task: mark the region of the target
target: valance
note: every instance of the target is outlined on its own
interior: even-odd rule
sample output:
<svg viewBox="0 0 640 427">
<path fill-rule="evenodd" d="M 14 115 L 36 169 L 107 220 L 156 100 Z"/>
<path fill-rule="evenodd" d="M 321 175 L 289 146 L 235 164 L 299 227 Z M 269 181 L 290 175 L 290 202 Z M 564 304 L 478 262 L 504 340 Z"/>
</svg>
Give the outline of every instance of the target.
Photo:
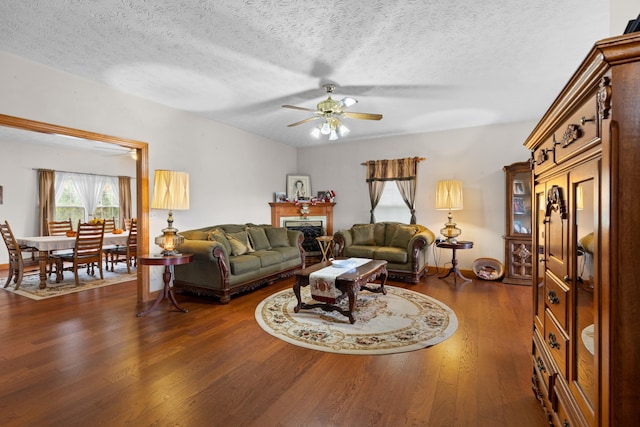
<svg viewBox="0 0 640 427">
<path fill-rule="evenodd" d="M 420 161 L 425 160 L 424 158 L 415 157 L 411 158 L 407 158 L 387 160 L 371 160 L 362 164 L 367 166 L 367 182 L 375 181 L 406 180 L 415 180 L 417 175 L 417 165 Z"/>
</svg>

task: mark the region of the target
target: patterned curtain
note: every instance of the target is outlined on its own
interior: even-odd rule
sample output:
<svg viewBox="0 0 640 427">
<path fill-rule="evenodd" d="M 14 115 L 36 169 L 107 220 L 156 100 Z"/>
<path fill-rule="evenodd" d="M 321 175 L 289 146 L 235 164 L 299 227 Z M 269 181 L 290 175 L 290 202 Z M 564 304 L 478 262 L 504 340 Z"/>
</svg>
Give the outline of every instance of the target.
<svg viewBox="0 0 640 427">
<path fill-rule="evenodd" d="M 42 236 L 48 235 L 48 220 L 55 220 L 55 171 L 46 169 L 38 169 L 39 178 L 39 229 L 40 227 L 39 234 Z"/>
<path fill-rule="evenodd" d="M 411 224 L 416 224 L 415 209 L 415 200 L 417 169 L 417 164 L 425 158 L 412 157 L 414 158 L 408 158 L 388 160 L 371 160 L 366 162 L 367 170 L 367 178 L 366 180 L 369 184 L 369 189 L 371 204 L 371 213 L 370 222 L 375 223 L 374 209 L 375 210 L 386 181 L 396 181 L 401 195 L 411 212 Z M 376 185 L 373 183 L 382 183 L 382 185 Z"/>
</svg>

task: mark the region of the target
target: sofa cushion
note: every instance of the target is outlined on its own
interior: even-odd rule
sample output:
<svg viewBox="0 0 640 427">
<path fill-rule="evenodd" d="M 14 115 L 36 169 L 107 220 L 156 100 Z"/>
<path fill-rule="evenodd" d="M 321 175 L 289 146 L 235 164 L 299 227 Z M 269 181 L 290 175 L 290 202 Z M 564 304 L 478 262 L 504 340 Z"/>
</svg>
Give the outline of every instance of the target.
<svg viewBox="0 0 640 427">
<path fill-rule="evenodd" d="M 271 248 L 269 241 L 265 232 L 264 228 L 258 227 L 248 227 L 247 230 L 253 247 L 256 251 L 261 250 L 266 250 Z"/>
<path fill-rule="evenodd" d="M 386 223 L 384 222 L 374 223 L 374 231 L 375 245 L 378 246 L 384 246 L 385 244 L 385 239 Z"/>
<path fill-rule="evenodd" d="M 190 231 L 180 232 L 180 233 L 185 239 L 194 240 L 208 240 L 209 231 L 199 230 L 188 230 Z"/>
<path fill-rule="evenodd" d="M 240 232 L 230 233 L 226 233 L 226 237 L 231 245 L 231 249 L 232 255 L 236 256 L 246 254 L 254 251 L 249 242 L 248 235 L 246 231 L 242 231 Z"/>
<path fill-rule="evenodd" d="M 227 253 L 227 254 L 231 254 L 232 250 L 231 245 L 229 241 L 226 237 L 224 232 L 222 230 L 218 229 L 214 229 L 214 230 L 210 232 L 208 236 L 208 240 L 212 241 L 216 241 L 224 246 Z"/>
<path fill-rule="evenodd" d="M 252 255 L 240 255 L 230 257 L 229 262 L 230 266 L 231 274 L 235 275 L 239 275 L 253 272 L 259 270 L 261 265 L 259 258 Z"/>
<path fill-rule="evenodd" d="M 385 237 L 384 244 L 380 246 L 391 246 L 391 242 L 395 233 L 396 230 L 399 223 L 393 222 L 387 222 L 385 225 Z"/>
<path fill-rule="evenodd" d="M 352 257 L 367 258 L 373 259 L 375 251 L 380 247 L 375 246 L 359 245 L 352 245 L 344 249 L 344 255 L 348 257 Z"/>
<path fill-rule="evenodd" d="M 261 267 L 267 267 L 273 265 L 280 264 L 283 260 L 283 256 L 280 252 L 271 250 L 259 250 L 252 253 L 252 256 L 259 258 Z"/>
<path fill-rule="evenodd" d="M 402 224 L 396 224 L 395 231 L 389 246 L 401 248 L 406 249 L 412 237 L 417 233 L 418 229 L 414 226 L 410 226 Z"/>
<path fill-rule="evenodd" d="M 364 225 L 355 225 L 352 227 L 353 243 L 355 245 L 375 245 L 374 232 L 374 224 L 368 224 Z"/>
<path fill-rule="evenodd" d="M 279 252 L 282 256 L 284 261 L 287 261 L 296 259 L 300 259 L 300 251 L 298 247 L 288 246 L 284 247 L 279 247 L 273 248 L 270 250 Z"/>
<path fill-rule="evenodd" d="M 406 249 L 402 249 L 398 247 L 392 247 L 388 246 L 386 247 L 381 247 L 376 250 L 374 254 L 373 259 L 381 260 L 385 260 L 391 263 L 395 263 L 402 264 L 407 263 L 408 259 L 408 255 Z"/>
<path fill-rule="evenodd" d="M 271 248 L 284 247 L 289 246 L 288 230 L 284 227 L 268 227 L 264 229 L 268 238 Z"/>
</svg>

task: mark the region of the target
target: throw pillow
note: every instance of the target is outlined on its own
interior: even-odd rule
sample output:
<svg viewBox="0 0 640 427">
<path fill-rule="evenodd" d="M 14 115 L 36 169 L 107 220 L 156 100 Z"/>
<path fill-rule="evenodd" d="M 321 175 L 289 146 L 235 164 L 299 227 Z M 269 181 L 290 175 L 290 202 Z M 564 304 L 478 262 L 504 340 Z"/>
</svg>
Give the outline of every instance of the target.
<svg viewBox="0 0 640 427">
<path fill-rule="evenodd" d="M 271 248 L 269 241 L 265 232 L 264 228 L 258 227 L 248 227 L 247 230 L 248 231 L 250 240 L 254 249 L 257 250 L 267 250 Z"/>
<path fill-rule="evenodd" d="M 288 230 L 284 227 L 269 227 L 264 229 L 265 231 L 270 243 L 272 248 L 279 247 L 288 247 L 289 245 Z"/>
<path fill-rule="evenodd" d="M 374 224 L 369 224 L 365 225 L 352 226 L 353 242 L 354 245 L 367 245 L 371 246 L 375 245 L 374 232 Z"/>
<path fill-rule="evenodd" d="M 208 236 L 208 240 L 220 242 L 224 247 L 227 253 L 227 254 L 231 254 L 232 250 L 231 245 L 229 241 L 226 237 L 224 232 L 219 229 L 214 229 L 214 230 L 210 232 Z"/>
<path fill-rule="evenodd" d="M 418 229 L 417 227 L 400 224 L 398 224 L 395 232 L 391 241 L 391 246 L 406 249 L 412 237 L 417 233 Z"/>
<path fill-rule="evenodd" d="M 231 251 L 234 256 L 246 254 L 254 251 L 249 242 L 248 235 L 246 231 L 241 232 L 231 233 L 226 233 L 226 237 L 231 245 Z"/>
</svg>

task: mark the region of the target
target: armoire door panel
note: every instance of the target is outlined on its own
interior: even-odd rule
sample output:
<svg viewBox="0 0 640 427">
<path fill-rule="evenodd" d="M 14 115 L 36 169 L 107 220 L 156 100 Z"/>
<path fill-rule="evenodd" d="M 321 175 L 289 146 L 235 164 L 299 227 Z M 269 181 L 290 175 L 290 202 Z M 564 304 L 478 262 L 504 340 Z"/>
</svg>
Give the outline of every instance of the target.
<svg viewBox="0 0 640 427">
<path fill-rule="evenodd" d="M 565 175 L 547 182 L 545 217 L 547 233 L 547 243 L 546 247 L 547 253 L 546 264 L 546 268 L 554 273 L 558 277 L 564 280 L 568 277 L 568 223 L 569 214 L 567 204 L 567 189 L 568 177 Z"/>
</svg>

